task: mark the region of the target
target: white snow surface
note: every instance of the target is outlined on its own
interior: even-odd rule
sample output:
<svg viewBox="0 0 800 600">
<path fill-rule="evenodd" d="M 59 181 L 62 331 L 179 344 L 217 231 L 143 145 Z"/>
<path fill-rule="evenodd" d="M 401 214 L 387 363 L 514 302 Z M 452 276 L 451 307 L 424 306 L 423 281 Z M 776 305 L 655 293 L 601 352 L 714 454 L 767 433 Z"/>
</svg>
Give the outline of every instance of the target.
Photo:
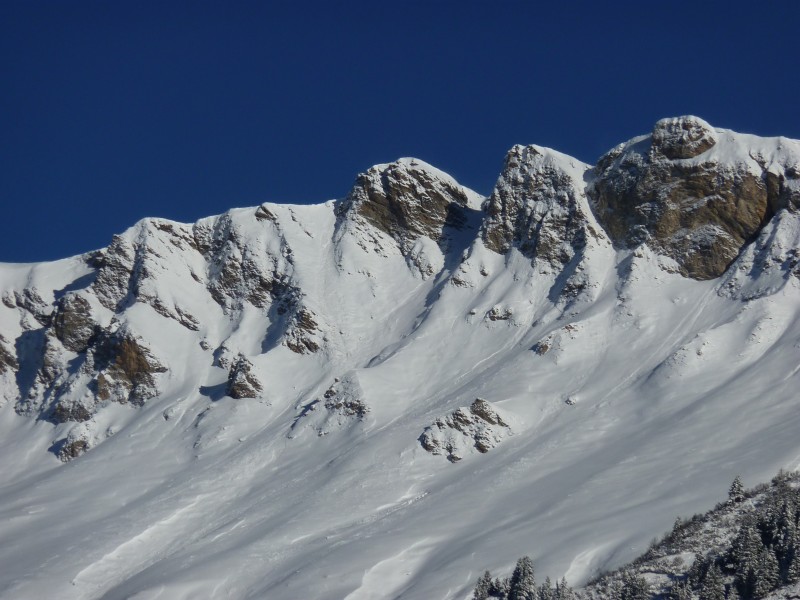
<svg viewBox="0 0 800 600">
<path fill-rule="evenodd" d="M 170 370 L 158 379 L 160 393 L 139 408 L 111 403 L 82 425 L 97 443 L 83 456 L 64 464 L 46 449 L 72 427 L 16 414 L 12 397 L 0 407 L 0 599 L 122 599 L 464 599 L 484 569 L 505 575 L 521 554 L 533 557 L 539 579 L 566 577 L 574 585 L 637 556 L 679 516 L 705 511 L 722 498 L 737 473 L 748 486 L 768 479 L 779 469 L 800 468 L 800 287 L 797 279 L 754 267 L 760 243 L 776 256 L 798 248 L 799 215 L 781 212 L 723 278 L 700 283 L 669 272 L 647 248 L 617 252 L 608 243 L 588 246 L 583 265 L 597 286 L 568 306 L 548 295 L 559 273 L 546 274 L 514 249 L 504 256 L 487 250 L 476 236 L 461 256 L 443 256 L 435 243 L 421 244 L 439 273 L 422 279 L 399 252 L 375 252 L 357 229 L 338 231 L 335 202 L 309 206 L 265 205 L 276 220 L 256 220 L 256 209 L 237 209 L 202 222 L 212 226 L 227 218 L 254 256 L 279 260 L 291 248 L 291 264 L 283 264 L 319 324 L 320 352 L 297 355 L 281 343 L 264 343 L 274 315 L 251 305 L 226 313 L 190 275 L 205 268 L 196 254 L 169 247 L 148 219 L 122 235 L 129 240 L 147 238 L 154 249 L 148 292 L 191 313 L 201 325 L 193 332 L 138 301 L 114 317 L 141 337 Z M 419 439 L 426 426 L 482 397 L 513 421 L 512 433 L 488 453 L 468 453 L 455 465 L 422 449 Z M 46 302 L 91 283 L 93 270 L 78 257 L 52 263 L 0 266 L 0 293 L 35 286 Z M 207 392 L 224 384 L 228 372 L 214 364 L 213 350 L 223 345 L 246 356 L 264 387 L 262 398 L 236 400 Z M 305 410 L 337 380 L 369 408 L 362 419 Z M 0 332 L 11 343 L 24 333 L 19 311 L 0 303 Z M 797 141 L 757 139 L 771 161 L 782 146 L 798 157 Z M 743 136 L 727 147 L 721 130 L 718 154 L 751 143 Z M 108 324 L 114 315 L 97 304 L 97 318 Z M 456 285 L 450 278 L 457 269 L 470 285 Z M 12 381 L 4 381 L 3 395 L 13 397 Z M 493 308 L 509 318 L 489 320 Z"/>
</svg>

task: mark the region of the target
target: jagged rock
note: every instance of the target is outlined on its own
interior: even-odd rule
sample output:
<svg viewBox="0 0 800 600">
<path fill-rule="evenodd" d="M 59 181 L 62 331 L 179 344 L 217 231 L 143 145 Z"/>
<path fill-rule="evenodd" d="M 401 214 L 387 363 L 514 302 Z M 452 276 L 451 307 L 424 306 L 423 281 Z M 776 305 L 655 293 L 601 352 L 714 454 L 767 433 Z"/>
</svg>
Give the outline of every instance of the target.
<svg viewBox="0 0 800 600">
<path fill-rule="evenodd" d="M 90 304 L 83 296 L 76 294 L 68 294 L 58 301 L 53 318 L 53 330 L 58 340 L 69 350 L 80 353 L 87 349 L 96 332 L 97 326 L 92 317 Z"/>
<path fill-rule="evenodd" d="M 697 117 L 687 116 L 683 117 L 660 119 L 655 125 L 652 134 L 651 153 L 660 154 L 669 159 L 686 159 L 695 157 L 713 147 L 717 142 L 717 133 L 708 123 Z"/>
<path fill-rule="evenodd" d="M 602 232 L 592 225 L 590 212 L 583 196 L 582 181 L 576 181 L 574 172 L 584 172 L 588 167 L 564 155 L 538 146 L 524 146 L 516 145 L 507 154 L 502 173 L 485 207 L 488 217 L 482 229 L 482 238 L 486 246 L 496 252 L 505 253 L 514 246 L 526 256 L 543 260 L 557 267 L 565 265 L 586 246 L 588 237 L 603 237 Z"/>
<path fill-rule="evenodd" d="M 14 352 L 9 349 L 7 340 L 0 333 L 0 374 L 8 372 L 12 373 L 17 371 L 19 368 L 19 364 Z"/>
<path fill-rule="evenodd" d="M 314 313 L 307 309 L 303 308 L 298 311 L 294 316 L 289 327 L 287 329 L 285 343 L 289 349 L 298 354 L 313 353 L 319 350 L 321 342 L 319 338 L 319 332 L 318 325 L 314 318 Z"/>
<path fill-rule="evenodd" d="M 134 268 L 135 250 L 132 244 L 122 236 L 116 235 L 112 238 L 112 242 L 96 260 L 100 266 L 96 277 L 92 285 L 92 289 L 102 305 L 111 310 L 117 311 L 118 307 L 128 296 L 130 289 L 132 276 Z"/>
<path fill-rule="evenodd" d="M 491 321 L 503 321 L 510 320 L 513 315 L 513 311 L 509 308 L 502 308 L 498 306 L 494 306 L 487 314 L 486 317 Z"/>
<path fill-rule="evenodd" d="M 324 406 L 329 411 L 337 413 L 347 417 L 355 417 L 359 419 L 363 419 L 369 411 L 369 407 L 365 403 L 359 393 L 353 393 L 355 388 L 347 383 L 335 382 L 324 394 Z M 360 386 L 356 390 L 360 393 Z"/>
<path fill-rule="evenodd" d="M 447 227 L 458 230 L 463 228 L 467 222 L 469 202 L 468 192 L 448 176 L 423 162 L 415 159 L 401 159 L 386 165 L 378 165 L 359 175 L 350 193 L 337 208 L 337 215 L 340 220 L 351 218 L 358 224 L 365 223 L 389 235 L 396 243 L 402 254 L 418 268 L 423 277 L 432 276 L 434 269 L 427 258 L 425 248 L 418 243 L 419 238 L 427 238 L 438 244 L 441 250 L 446 251 L 448 243 Z M 383 253 L 380 241 L 373 237 L 374 251 Z"/>
<path fill-rule="evenodd" d="M 483 454 L 493 448 L 511 433 L 508 423 L 488 401 L 478 397 L 469 408 L 461 407 L 445 417 L 437 419 L 432 426 L 427 427 L 420 437 L 419 442 L 424 449 L 434 455 L 445 455 L 450 462 L 459 462 L 472 448 Z"/>
<path fill-rule="evenodd" d="M 84 422 L 90 420 L 93 412 L 82 403 L 78 402 L 72 402 L 68 400 L 63 400 L 58 402 L 54 408 L 52 416 L 52 420 L 58 423 L 63 423 L 71 421 L 78 422 Z"/>
<path fill-rule="evenodd" d="M 617 246 L 630 247 L 645 243 L 658 252 L 675 260 L 684 275 L 701 280 L 719 277 L 737 256 L 744 245 L 754 237 L 777 209 L 788 204 L 791 194 L 779 176 L 758 172 L 740 162 L 702 161 L 700 155 L 714 145 L 716 139 L 710 126 L 692 116 L 659 121 L 650 138 L 637 138 L 612 150 L 599 161 L 594 182 L 588 188 L 599 220 Z M 679 160 L 695 156 L 698 160 Z"/>
<path fill-rule="evenodd" d="M 46 302 L 43 299 L 35 287 L 31 287 L 13 293 L 14 297 L 13 304 L 17 307 L 21 308 L 31 314 L 39 324 L 46 326 L 50 324 L 52 312 L 52 307 Z"/>
<path fill-rule="evenodd" d="M 57 453 L 58 458 L 64 462 L 67 462 L 76 458 L 85 453 L 89 448 L 88 441 L 82 439 L 71 441 L 65 441 Z"/>
<path fill-rule="evenodd" d="M 263 205 L 260 205 L 256 210 L 255 215 L 256 219 L 260 221 L 267 220 L 274 222 L 277 222 L 277 217 Z"/>
<path fill-rule="evenodd" d="M 96 397 L 101 401 L 110 400 L 124 404 L 129 403 L 139 407 L 147 400 L 158 394 L 154 374 L 167 372 L 167 368 L 156 359 L 140 339 L 127 332 L 104 333 L 94 349 L 94 356 L 97 375 L 94 384 Z"/>
<path fill-rule="evenodd" d="M 364 398 L 364 394 L 356 374 L 351 373 L 335 381 L 326 391 L 321 398 L 315 399 L 304 406 L 302 412 L 296 419 L 291 428 L 293 432 L 297 431 L 301 425 L 309 427 L 319 436 L 324 436 L 335 430 L 351 426 L 364 420 L 370 412 L 370 408 Z"/>
<path fill-rule="evenodd" d="M 279 304 L 286 298 L 297 292 L 290 282 L 288 273 L 291 269 L 291 250 L 282 238 L 280 255 L 264 254 L 247 244 L 228 215 L 223 215 L 212 224 L 202 223 L 194 225 L 194 241 L 208 263 L 208 278 L 206 285 L 213 299 L 228 312 L 241 309 L 244 300 L 259 308 L 265 308 L 273 304 Z"/>
<path fill-rule="evenodd" d="M 261 394 L 263 387 L 261 383 L 252 371 L 253 367 L 252 363 L 246 359 L 244 355 L 239 354 L 237 358 L 233 363 L 229 372 L 226 392 L 228 396 L 235 399 L 256 398 Z"/>
</svg>

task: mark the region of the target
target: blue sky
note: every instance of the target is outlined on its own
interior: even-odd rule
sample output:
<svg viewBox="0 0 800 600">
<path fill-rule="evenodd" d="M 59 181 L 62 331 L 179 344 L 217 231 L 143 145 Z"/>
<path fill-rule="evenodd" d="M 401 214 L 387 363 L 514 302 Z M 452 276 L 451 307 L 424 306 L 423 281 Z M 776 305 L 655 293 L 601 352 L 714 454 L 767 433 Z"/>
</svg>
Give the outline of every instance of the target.
<svg viewBox="0 0 800 600">
<path fill-rule="evenodd" d="M 614 144 L 648 131 L 659 117 L 692 113 L 718 126 L 752 133 L 800 138 L 797 26 L 800 3 L 688 2 L 493 2 L 447 1 L 366 3 L 5 1 L 0 6 L 0 261 L 12 262 L 52 259 L 99 248 L 143 216 L 156 216 L 185 221 L 264 201 L 310 203 L 345 195 L 359 170 L 402 156 L 421 157 L 482 193 L 489 194 L 508 148 L 517 142 L 547 145 L 591 163 Z"/>
</svg>

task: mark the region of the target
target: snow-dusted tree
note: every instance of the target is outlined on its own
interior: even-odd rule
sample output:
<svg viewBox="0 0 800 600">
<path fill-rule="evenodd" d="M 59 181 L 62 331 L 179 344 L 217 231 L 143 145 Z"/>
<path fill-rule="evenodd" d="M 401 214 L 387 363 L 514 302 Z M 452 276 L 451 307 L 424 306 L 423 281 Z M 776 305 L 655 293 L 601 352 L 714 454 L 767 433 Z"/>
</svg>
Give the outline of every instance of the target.
<svg viewBox="0 0 800 600">
<path fill-rule="evenodd" d="M 508 596 L 510 583 L 508 578 L 498 578 L 500 577 L 494 579 L 492 583 L 489 591 L 489 595 L 493 597 L 506 599 Z"/>
<path fill-rule="evenodd" d="M 739 503 L 745 499 L 745 493 L 743 484 L 739 475 L 737 475 L 734 479 L 729 489 L 728 496 L 728 500 L 729 504 Z"/>
<path fill-rule="evenodd" d="M 555 597 L 554 592 L 549 575 L 545 580 L 545 581 L 540 587 L 538 591 L 537 596 L 538 600 L 554 600 Z"/>
<path fill-rule="evenodd" d="M 712 564 L 709 568 L 700 586 L 699 595 L 699 600 L 725 600 L 725 587 L 720 569 L 716 564 Z"/>
<path fill-rule="evenodd" d="M 771 549 L 764 547 L 759 555 L 757 564 L 754 573 L 754 577 L 752 583 L 752 594 L 753 598 L 763 598 L 779 585 L 780 579 L 779 565 L 776 558 Z"/>
<path fill-rule="evenodd" d="M 733 585 L 731 585 L 728 589 L 727 593 L 726 600 L 741 600 L 741 597 L 737 590 L 737 588 Z"/>
<path fill-rule="evenodd" d="M 568 584 L 564 576 L 561 581 L 556 583 L 555 600 L 575 600 L 575 595 L 573 590 Z"/>
<path fill-rule="evenodd" d="M 491 573 L 487 570 L 483 575 L 478 578 L 473 594 L 473 600 L 486 600 L 489 598 L 492 585 L 492 580 Z"/>
<path fill-rule="evenodd" d="M 746 518 L 742 524 L 737 535 L 734 539 L 732 543 L 729 555 L 730 561 L 733 563 L 740 591 L 744 592 L 749 575 L 755 569 L 758 558 L 763 548 L 763 544 L 759 533 L 752 518 Z"/>
<path fill-rule="evenodd" d="M 673 582 L 668 592 L 667 597 L 671 600 L 692 600 L 692 589 L 687 580 L 680 580 Z"/>
<path fill-rule="evenodd" d="M 800 579 L 800 544 L 798 544 L 799 540 L 797 540 L 789 549 L 785 579 L 787 583 L 797 583 Z"/>
<path fill-rule="evenodd" d="M 629 571 L 625 571 L 622 576 L 622 586 L 620 591 L 619 600 L 649 600 L 651 596 L 649 586 L 647 582 L 644 578 Z"/>
<path fill-rule="evenodd" d="M 511 577 L 508 594 L 508 600 L 535 600 L 536 596 L 536 587 L 534 575 L 534 568 L 532 560 L 527 555 L 518 560 Z"/>
</svg>

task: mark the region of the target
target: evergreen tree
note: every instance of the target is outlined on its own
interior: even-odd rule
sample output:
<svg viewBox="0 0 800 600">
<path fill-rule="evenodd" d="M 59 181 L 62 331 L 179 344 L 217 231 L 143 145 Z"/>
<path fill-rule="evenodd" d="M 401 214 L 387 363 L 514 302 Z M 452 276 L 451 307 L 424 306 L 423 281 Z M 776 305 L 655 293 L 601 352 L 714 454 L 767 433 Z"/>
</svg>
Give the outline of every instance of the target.
<svg viewBox="0 0 800 600">
<path fill-rule="evenodd" d="M 487 570 L 482 576 L 478 578 L 473 594 L 473 600 L 486 600 L 489 598 L 492 586 L 492 578 L 490 572 Z"/>
<path fill-rule="evenodd" d="M 763 598 L 771 591 L 777 587 L 780 581 L 779 572 L 779 566 L 774 554 L 769 548 L 763 548 L 758 558 L 758 561 L 754 573 L 754 577 L 752 583 L 752 594 L 753 598 Z"/>
<path fill-rule="evenodd" d="M 763 548 L 763 544 L 760 535 L 756 529 L 753 519 L 748 518 L 743 522 L 737 535 L 734 539 L 731 546 L 729 558 L 733 564 L 737 580 L 741 583 L 740 590 L 745 597 L 749 594 L 743 592 L 750 573 L 755 569 L 758 558 Z"/>
<path fill-rule="evenodd" d="M 692 591 L 688 581 L 686 580 L 677 580 L 679 581 L 674 581 L 667 594 L 668 600 L 692 600 Z"/>
<path fill-rule="evenodd" d="M 556 587 L 555 600 L 575 600 L 575 596 L 574 592 L 571 587 L 569 587 L 564 576 L 561 581 L 556 583 Z"/>
<path fill-rule="evenodd" d="M 690 587 L 695 588 L 699 588 L 702 582 L 705 578 L 711 563 L 712 562 L 700 553 L 696 552 L 694 558 L 693 562 L 688 572 L 688 582 Z"/>
<path fill-rule="evenodd" d="M 738 474 L 734 479 L 729 489 L 728 498 L 728 503 L 731 504 L 737 503 L 743 501 L 745 498 L 745 494 L 743 485 L 741 479 Z"/>
<path fill-rule="evenodd" d="M 727 593 L 726 600 L 740 600 L 741 598 L 735 586 L 731 585 L 728 590 Z"/>
<path fill-rule="evenodd" d="M 620 591 L 619 600 L 650 600 L 650 595 L 649 586 L 644 578 L 628 571 L 625 571 L 622 576 L 622 587 Z"/>
<path fill-rule="evenodd" d="M 790 548 L 788 558 L 785 579 L 786 583 L 797 583 L 800 579 L 800 545 L 797 539 L 794 544 Z"/>
<path fill-rule="evenodd" d="M 496 578 L 492 583 L 488 594 L 492 597 L 504 599 L 508 597 L 510 583 L 508 578 Z"/>
<path fill-rule="evenodd" d="M 544 580 L 546 581 L 540 586 L 538 593 L 538 600 L 554 600 L 555 596 L 549 576 Z"/>
<path fill-rule="evenodd" d="M 511 577 L 508 593 L 508 600 L 535 600 L 536 596 L 536 587 L 535 583 L 533 562 L 527 555 L 518 560 Z"/>
<path fill-rule="evenodd" d="M 717 565 L 713 564 L 708 570 L 700 586 L 699 595 L 699 600 L 725 600 L 725 588 L 721 571 Z"/>
</svg>

